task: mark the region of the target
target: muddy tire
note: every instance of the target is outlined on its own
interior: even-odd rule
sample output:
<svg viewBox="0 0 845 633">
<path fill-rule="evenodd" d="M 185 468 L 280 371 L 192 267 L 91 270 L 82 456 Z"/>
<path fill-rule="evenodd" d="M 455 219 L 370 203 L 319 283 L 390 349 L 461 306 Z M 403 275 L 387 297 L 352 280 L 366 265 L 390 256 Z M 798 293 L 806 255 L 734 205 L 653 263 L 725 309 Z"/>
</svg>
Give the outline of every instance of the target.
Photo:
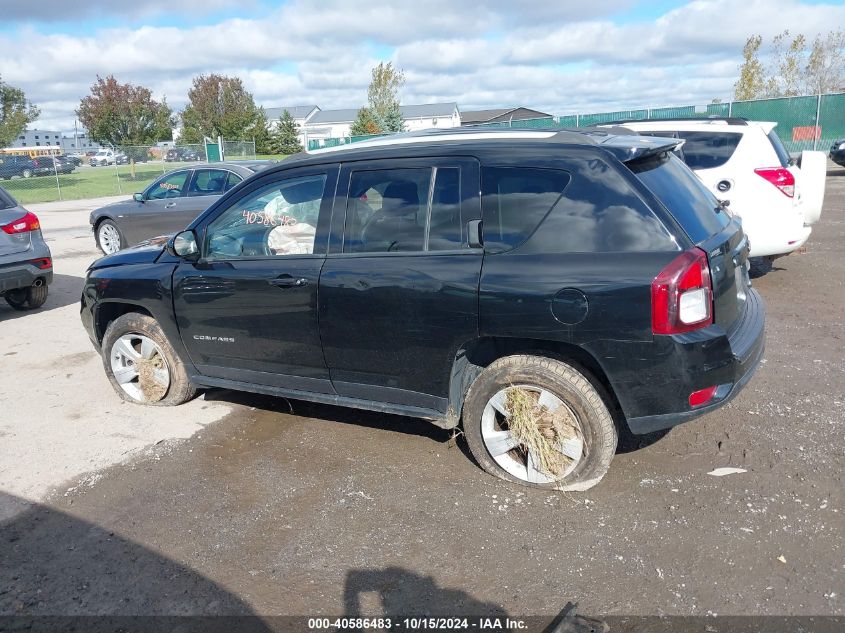
<svg viewBox="0 0 845 633">
<path fill-rule="evenodd" d="M 157 406 L 179 405 L 193 398 L 197 391 L 190 381 L 185 367 L 169 342 L 157 321 L 151 317 L 136 313 L 127 313 L 110 323 L 103 338 L 102 357 L 106 373 L 113 387 L 120 397 L 128 402 Z"/>
<path fill-rule="evenodd" d="M 618 439 L 617 429 L 605 400 L 597 388 L 584 374 L 564 362 L 539 356 L 517 355 L 499 359 L 483 371 L 469 389 L 463 411 L 462 422 L 470 451 L 481 467 L 489 473 L 508 481 L 535 488 L 578 491 L 586 490 L 596 485 L 606 473 L 614 455 Z M 508 414 L 513 415 L 513 409 L 500 395 L 514 389 L 535 391 L 537 403 L 551 403 L 543 411 L 562 409 L 577 431 L 570 439 L 581 444 L 571 455 L 568 467 L 555 472 L 535 467 L 540 463 L 535 453 L 518 441 L 519 433 L 511 432 Z M 561 447 L 565 442 L 556 437 L 555 442 Z M 491 427 L 491 415 L 496 417 Z M 566 451 L 559 449 L 566 456 Z"/>
<path fill-rule="evenodd" d="M 48 287 L 45 283 L 39 286 L 33 286 L 10 291 L 4 296 L 7 303 L 14 309 L 22 311 L 37 309 L 45 303 L 48 295 Z"/>
</svg>

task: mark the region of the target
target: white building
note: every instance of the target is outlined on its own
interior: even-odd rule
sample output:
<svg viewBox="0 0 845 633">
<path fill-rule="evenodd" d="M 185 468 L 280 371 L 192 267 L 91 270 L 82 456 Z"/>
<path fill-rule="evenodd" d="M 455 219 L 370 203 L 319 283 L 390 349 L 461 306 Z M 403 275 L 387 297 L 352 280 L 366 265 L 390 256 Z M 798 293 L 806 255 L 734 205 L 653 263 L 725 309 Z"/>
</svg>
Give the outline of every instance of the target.
<svg viewBox="0 0 845 633">
<path fill-rule="evenodd" d="M 399 106 L 406 126 L 406 131 L 413 131 L 432 128 L 446 128 L 459 127 L 461 123 L 460 112 L 456 103 L 440 103 Z M 301 128 L 308 140 L 324 140 L 328 138 L 338 138 L 350 136 L 350 129 L 357 116 L 358 108 L 349 109 L 323 110 L 317 112 L 310 116 Z"/>
</svg>

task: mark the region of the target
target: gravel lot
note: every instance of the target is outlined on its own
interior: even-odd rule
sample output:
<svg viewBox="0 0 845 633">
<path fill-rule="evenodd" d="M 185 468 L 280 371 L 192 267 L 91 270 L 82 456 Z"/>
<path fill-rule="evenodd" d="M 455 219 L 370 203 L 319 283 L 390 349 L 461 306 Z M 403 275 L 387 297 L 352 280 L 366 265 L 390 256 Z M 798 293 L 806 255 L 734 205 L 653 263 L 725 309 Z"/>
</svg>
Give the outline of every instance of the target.
<svg viewBox="0 0 845 633">
<path fill-rule="evenodd" d="M 845 615 L 843 471 L 845 464 L 845 353 L 843 319 L 845 312 L 845 168 L 829 170 L 825 209 L 804 253 L 777 260 L 771 271 L 754 281 L 769 307 L 766 362 L 741 395 L 725 408 L 658 438 L 627 438 L 602 484 L 585 494 L 553 494 L 520 489 L 485 475 L 468 457 L 463 442 L 423 421 L 216 390 L 180 408 L 154 410 L 119 404 L 77 318 L 79 289 L 86 265 L 96 255 L 86 221 L 91 204 L 35 205 L 56 260 L 56 283 L 44 310 L 25 315 L 0 306 L 0 520 L 0 613 L 39 614 L 403 614 L 414 613 L 557 614 L 567 601 L 578 602 L 580 613 L 612 615 Z M 739 466 L 748 472 L 718 478 L 706 473 L 720 466 Z"/>
</svg>

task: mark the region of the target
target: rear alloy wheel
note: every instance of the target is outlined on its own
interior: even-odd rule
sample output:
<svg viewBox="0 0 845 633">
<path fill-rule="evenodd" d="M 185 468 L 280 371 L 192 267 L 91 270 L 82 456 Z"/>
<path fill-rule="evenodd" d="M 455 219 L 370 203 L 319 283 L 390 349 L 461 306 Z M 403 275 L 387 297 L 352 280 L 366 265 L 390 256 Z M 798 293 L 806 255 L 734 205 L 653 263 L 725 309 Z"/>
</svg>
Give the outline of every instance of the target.
<svg viewBox="0 0 845 633">
<path fill-rule="evenodd" d="M 98 225 L 96 236 L 97 245 L 106 256 L 117 252 L 125 246 L 122 235 L 118 227 L 110 220 L 104 220 Z"/>
<path fill-rule="evenodd" d="M 535 356 L 522 355 L 502 358 L 491 365 L 474 382 L 467 395 L 463 415 L 463 424 L 470 450 L 483 469 L 500 478 L 528 486 L 549 489 L 581 491 L 596 485 L 607 471 L 615 452 L 618 436 L 614 422 L 604 400 L 595 387 L 581 372 L 561 361 Z"/>
<path fill-rule="evenodd" d="M 21 311 L 37 309 L 45 303 L 48 295 L 48 285 L 43 283 L 41 285 L 18 289 L 7 292 L 4 296 L 7 303 L 14 309 Z"/>
<path fill-rule="evenodd" d="M 139 404 L 154 405 L 178 405 L 194 397 L 196 391 L 189 379 L 185 368 L 156 321 L 148 316 L 136 313 L 129 313 L 118 318 L 109 325 L 103 339 L 102 348 L 104 368 L 116 392 L 125 400 Z"/>
</svg>

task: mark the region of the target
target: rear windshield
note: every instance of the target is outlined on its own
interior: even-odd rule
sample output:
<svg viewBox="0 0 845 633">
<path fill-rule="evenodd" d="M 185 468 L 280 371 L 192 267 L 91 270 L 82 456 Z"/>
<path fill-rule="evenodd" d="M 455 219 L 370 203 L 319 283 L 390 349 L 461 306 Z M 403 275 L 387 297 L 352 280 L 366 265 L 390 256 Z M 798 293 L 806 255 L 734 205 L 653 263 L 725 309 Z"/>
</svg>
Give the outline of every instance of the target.
<svg viewBox="0 0 845 633">
<path fill-rule="evenodd" d="M 790 157 L 788 152 L 782 142 L 779 136 L 775 132 L 773 128 L 767 135 L 778 157 L 781 167 L 787 168 L 790 163 Z"/>
<path fill-rule="evenodd" d="M 0 210 L 12 208 L 12 207 L 16 206 L 15 200 L 4 190 L 0 187 Z"/>
<path fill-rule="evenodd" d="M 692 172 L 674 155 L 668 153 L 654 158 L 627 164 L 645 186 L 655 195 L 672 214 L 694 243 L 699 243 L 717 233 L 729 223 L 730 219 L 725 211 L 721 209 L 718 201 Z"/>
<path fill-rule="evenodd" d="M 741 133 L 703 131 L 679 131 L 678 136 L 686 141 L 681 149 L 686 164 L 692 169 L 709 169 L 722 166 L 730 159 L 737 147 L 742 137 Z"/>
</svg>

